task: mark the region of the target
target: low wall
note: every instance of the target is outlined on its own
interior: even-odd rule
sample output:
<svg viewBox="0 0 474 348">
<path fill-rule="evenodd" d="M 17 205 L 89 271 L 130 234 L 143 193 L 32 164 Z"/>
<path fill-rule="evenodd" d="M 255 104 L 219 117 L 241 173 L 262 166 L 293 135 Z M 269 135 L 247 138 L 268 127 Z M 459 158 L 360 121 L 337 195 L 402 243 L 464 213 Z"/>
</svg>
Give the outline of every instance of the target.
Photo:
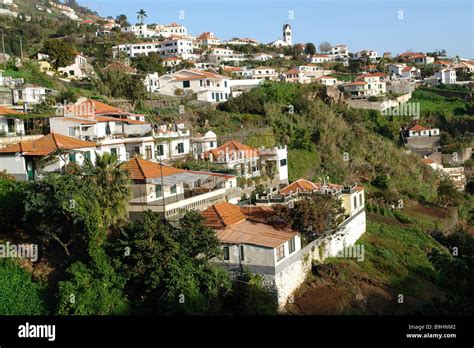
<svg viewBox="0 0 474 348">
<path fill-rule="evenodd" d="M 393 99 L 387 99 L 380 101 L 371 102 L 366 99 L 350 99 L 346 100 L 347 104 L 351 107 L 355 108 L 370 109 L 374 110 L 383 111 L 387 109 L 399 106 L 399 103 L 404 103 L 408 102 L 411 98 L 411 93 L 408 93 Z"/>
<path fill-rule="evenodd" d="M 309 271 L 311 271 L 313 261 L 322 262 L 329 257 L 334 257 L 346 247 L 353 246 L 366 230 L 366 215 L 365 210 L 361 210 L 342 223 L 339 230 L 335 233 L 323 236 L 310 243 L 283 262 L 275 267 L 274 274 L 267 272 L 263 276 L 263 284 L 270 292 L 274 293 L 277 299 L 279 309 L 282 310 L 292 295 L 304 282 Z"/>
</svg>

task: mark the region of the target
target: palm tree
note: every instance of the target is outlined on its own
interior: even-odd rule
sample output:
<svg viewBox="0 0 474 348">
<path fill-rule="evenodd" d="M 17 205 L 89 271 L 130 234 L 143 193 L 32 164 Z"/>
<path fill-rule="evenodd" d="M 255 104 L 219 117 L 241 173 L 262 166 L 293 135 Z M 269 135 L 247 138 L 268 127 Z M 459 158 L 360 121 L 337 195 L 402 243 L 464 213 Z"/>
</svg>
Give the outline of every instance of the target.
<svg viewBox="0 0 474 348">
<path fill-rule="evenodd" d="M 96 154 L 96 161 L 94 166 L 90 162 L 85 165 L 85 171 L 89 179 L 94 182 L 97 190 L 96 195 L 102 211 L 102 218 L 104 226 L 108 231 L 118 226 L 126 220 L 127 216 L 127 208 L 129 200 L 131 196 L 130 183 L 128 172 L 122 169 L 116 156 L 105 152 L 103 155 Z"/>
<path fill-rule="evenodd" d="M 144 22 L 144 20 L 147 16 L 146 11 L 144 9 L 140 9 L 137 13 L 137 18 L 140 22 L 140 24 L 143 24 Z"/>
</svg>

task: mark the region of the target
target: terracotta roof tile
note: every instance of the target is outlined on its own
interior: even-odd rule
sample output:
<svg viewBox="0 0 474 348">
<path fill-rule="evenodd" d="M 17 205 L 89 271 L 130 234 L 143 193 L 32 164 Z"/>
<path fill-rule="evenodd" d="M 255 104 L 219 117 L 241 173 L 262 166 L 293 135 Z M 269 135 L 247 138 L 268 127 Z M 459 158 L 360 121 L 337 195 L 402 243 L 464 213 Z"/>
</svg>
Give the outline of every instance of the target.
<svg viewBox="0 0 474 348">
<path fill-rule="evenodd" d="M 230 154 L 241 151 L 244 151 L 246 157 L 251 158 L 258 157 L 259 153 L 257 148 L 254 148 L 243 144 L 233 140 L 231 140 L 218 147 L 214 149 L 209 150 L 203 153 L 204 158 L 209 158 L 209 155 L 212 154 L 214 158 L 218 158 L 225 155 L 227 150 Z"/>
<path fill-rule="evenodd" d="M 168 166 L 163 166 L 159 163 L 150 161 L 136 157 L 122 164 L 123 168 L 130 172 L 130 178 L 133 180 L 143 180 L 167 176 L 175 174 L 184 172 L 184 170 Z"/>
<path fill-rule="evenodd" d="M 416 124 L 416 125 L 409 129 L 409 131 L 417 132 L 425 130 L 427 130 L 430 128 L 427 128 L 419 124 Z"/>
<path fill-rule="evenodd" d="M 20 111 L 18 111 L 2 106 L 0 106 L 0 115 L 22 115 L 26 114 Z"/>
<path fill-rule="evenodd" d="M 245 220 L 245 215 L 241 211 L 239 207 L 228 202 L 224 202 L 212 206 L 204 210 L 201 214 L 206 220 L 206 225 L 211 228 L 216 229 L 223 229 Z"/>
<path fill-rule="evenodd" d="M 35 140 L 23 141 L 0 149 L 0 153 L 14 153 L 18 152 L 33 156 L 47 155 L 59 149 L 75 149 L 92 147 L 96 147 L 95 143 L 82 140 L 55 133 L 51 133 L 47 135 Z"/>
<path fill-rule="evenodd" d="M 294 182 L 280 190 L 280 194 L 287 194 L 301 192 L 308 192 L 312 191 L 317 188 L 317 185 L 307 180 L 303 179 L 299 179 Z"/>
</svg>

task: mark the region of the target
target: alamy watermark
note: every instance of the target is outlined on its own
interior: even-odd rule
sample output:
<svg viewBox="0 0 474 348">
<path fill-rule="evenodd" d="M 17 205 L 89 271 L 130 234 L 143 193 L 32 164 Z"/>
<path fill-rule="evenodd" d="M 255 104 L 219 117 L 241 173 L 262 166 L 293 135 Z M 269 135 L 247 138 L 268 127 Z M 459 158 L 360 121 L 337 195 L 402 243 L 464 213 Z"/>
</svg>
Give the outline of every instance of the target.
<svg viewBox="0 0 474 348">
<path fill-rule="evenodd" d="M 398 105 L 381 111 L 381 114 L 385 116 L 409 116 L 414 118 L 412 119 L 418 120 L 420 117 L 420 103 L 416 102 L 408 102 L 406 103 L 398 103 Z"/>
<path fill-rule="evenodd" d="M 12 258 L 29 259 L 35 263 L 38 259 L 38 244 L 14 244 L 7 241 L 5 244 L 0 244 L 0 258 Z"/>
<path fill-rule="evenodd" d="M 357 259 L 358 262 L 363 262 L 365 258 L 364 255 L 364 245 L 360 244 L 355 244 L 357 245 L 343 247 L 336 255 L 337 258 L 353 258 Z"/>
</svg>

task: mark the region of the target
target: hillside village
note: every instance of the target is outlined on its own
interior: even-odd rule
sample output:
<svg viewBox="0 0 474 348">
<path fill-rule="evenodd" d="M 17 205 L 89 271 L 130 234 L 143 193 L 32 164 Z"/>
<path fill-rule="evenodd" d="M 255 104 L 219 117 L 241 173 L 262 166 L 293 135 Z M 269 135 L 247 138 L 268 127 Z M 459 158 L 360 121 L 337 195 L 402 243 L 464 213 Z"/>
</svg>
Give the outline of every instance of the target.
<svg viewBox="0 0 474 348">
<path fill-rule="evenodd" d="M 0 167 L 2 180 L 47 187 L 57 175 L 72 180 L 76 175 L 88 177 L 107 164 L 127 176 L 106 185 L 123 187 L 129 194 L 124 196 L 123 220 L 108 225 L 107 235 L 117 234 L 121 224 L 129 223 L 134 232 L 154 223 L 154 216 L 168 226 L 183 226 L 190 213 L 217 238 L 219 253 L 208 258 L 234 279 L 256 275 L 264 288 L 275 300 L 278 311 L 291 309 L 314 266 L 354 250 L 367 229 L 367 216 L 374 216 L 374 206 L 402 220 L 406 203 L 418 207 L 430 201 L 440 209 L 465 204 L 456 218 L 463 224 L 472 223 L 473 163 L 472 158 L 474 63 L 473 57 L 449 57 L 446 52 L 378 52 L 369 48 L 355 52 L 348 44 L 298 43 L 298 34 L 288 22 L 275 29 L 275 42 L 261 42 L 256 38 L 221 38 L 215 32 L 190 33 L 182 23 L 147 24 L 145 11 L 138 11 L 138 23 L 134 24 L 124 16 L 103 18 L 82 8 L 53 1 L 40 1 L 28 12 L 17 0 L 2 1 L 0 19 L 34 21 L 41 15 L 54 16 L 70 21 L 63 29 L 63 37 L 53 37 L 36 45 L 23 46 L 19 55 L 14 47 L 0 55 Z M 341 130 L 337 155 L 339 167 L 321 154 L 313 159 L 325 133 L 322 129 L 310 136 L 302 123 L 299 129 L 293 116 L 313 112 L 305 103 L 315 109 L 345 113 L 345 120 L 331 122 L 320 116 L 320 121 L 347 129 L 353 120 L 367 117 L 371 126 L 356 128 L 350 133 L 372 142 L 372 152 L 380 151 L 364 165 L 362 155 L 352 164 L 357 145 L 343 146 Z M 447 97 L 471 107 L 460 111 L 466 118 L 461 125 L 448 118 L 438 121 L 436 113 L 424 109 L 428 102 Z M 408 166 L 399 170 L 412 176 L 414 189 L 400 184 L 402 177 L 383 160 L 393 154 L 392 160 Z M 288 120 L 264 124 L 253 116 L 272 114 L 285 114 Z M 78 193 L 64 199 L 89 210 Z M 62 313 L 78 313 L 74 306 L 62 304 Z M 74 241 L 66 242 L 56 235 L 61 245 L 73 245 Z M 35 202 L 24 211 L 32 213 Z M 427 94 L 435 96 L 421 100 Z"/>
</svg>

